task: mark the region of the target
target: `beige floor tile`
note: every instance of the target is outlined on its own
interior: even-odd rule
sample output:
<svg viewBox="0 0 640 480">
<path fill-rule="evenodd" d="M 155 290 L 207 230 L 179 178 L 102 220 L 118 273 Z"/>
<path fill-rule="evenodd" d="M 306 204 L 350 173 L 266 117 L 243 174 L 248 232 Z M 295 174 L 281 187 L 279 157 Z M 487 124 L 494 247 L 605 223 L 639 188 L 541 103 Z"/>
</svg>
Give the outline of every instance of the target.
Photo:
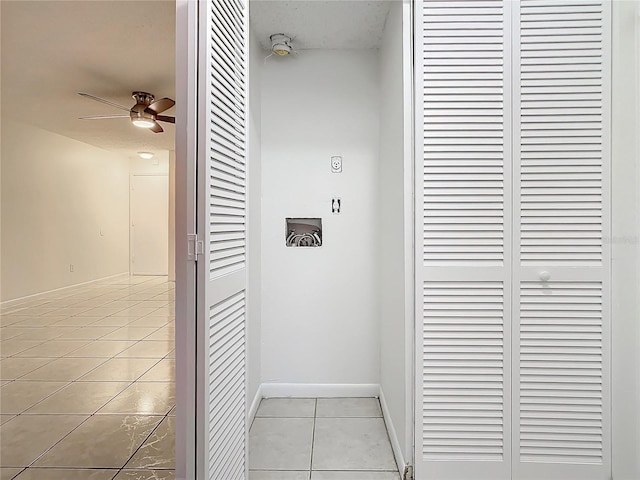
<svg viewBox="0 0 640 480">
<path fill-rule="evenodd" d="M 87 469 L 66 469 L 40 468 L 34 467 L 24 471 L 16 480 L 111 480 L 118 470 L 116 469 L 109 470 Z"/>
<path fill-rule="evenodd" d="M 151 415 L 165 415 L 172 409 L 175 404 L 175 385 L 172 383 L 148 382 L 135 382 L 112 400 L 104 407 L 97 412 L 99 414 L 128 414 Z"/>
<path fill-rule="evenodd" d="M 140 306 L 144 307 L 153 308 L 158 308 L 167 306 L 169 302 L 168 300 L 163 300 L 158 299 L 154 300 L 146 300 L 142 302 L 141 302 Z"/>
<path fill-rule="evenodd" d="M 382 417 L 381 407 L 377 398 L 319 398 L 317 404 L 317 410 L 316 417 Z"/>
<path fill-rule="evenodd" d="M 113 480 L 172 480 L 176 479 L 174 470 L 129 470 L 125 469 L 120 472 Z"/>
<path fill-rule="evenodd" d="M 307 417 L 314 418 L 316 409 L 316 398 L 305 399 L 299 398 L 266 398 L 261 401 L 256 414 L 257 417 L 279 417 L 298 418 Z"/>
<path fill-rule="evenodd" d="M 37 415 L 20 415 L 0 427 L 0 462 L 3 466 L 20 467 L 27 466 L 67 434 L 83 422 L 88 417 L 73 415 L 53 415 L 49 416 Z"/>
<path fill-rule="evenodd" d="M 80 348 L 89 342 L 82 340 L 51 340 L 16 354 L 16 356 L 25 357 L 62 357 Z"/>
<path fill-rule="evenodd" d="M 113 314 L 113 316 L 133 316 L 137 315 L 139 317 L 150 315 L 158 309 L 154 307 L 134 306 L 134 307 L 124 309 L 120 311 Z"/>
<path fill-rule="evenodd" d="M 75 330 L 64 333 L 58 338 L 61 339 L 77 339 L 96 340 L 116 330 L 119 327 L 113 326 L 85 326 L 87 327 L 76 328 Z"/>
<path fill-rule="evenodd" d="M 43 327 L 53 325 L 67 316 L 55 316 L 39 317 L 35 316 L 33 317 L 25 317 L 19 322 L 13 325 L 15 326 L 26 327 Z"/>
<path fill-rule="evenodd" d="M 400 480 L 400 476 L 398 472 L 386 472 L 364 471 L 313 471 L 311 475 L 311 480 Z"/>
<path fill-rule="evenodd" d="M 32 327 L 23 327 L 8 326 L 0 328 L 0 341 L 6 340 L 17 337 L 25 333 L 32 331 Z"/>
<path fill-rule="evenodd" d="M 249 468 L 256 470 L 285 470 L 302 471 L 310 469 L 312 454 L 312 445 L 314 422 L 314 418 L 256 418 L 251 428 L 249 441 L 250 445 Z"/>
<path fill-rule="evenodd" d="M 91 417 L 34 463 L 35 466 L 66 467 L 110 468 L 118 468 L 122 467 L 158 424 L 163 417 L 141 416 L 100 415 Z"/>
<path fill-rule="evenodd" d="M 31 307 L 28 310 L 28 315 L 33 316 L 41 316 L 46 314 L 51 313 L 58 309 L 54 307 L 46 306 L 46 304 L 41 306 Z"/>
<path fill-rule="evenodd" d="M 175 468 L 175 417 L 166 417 L 148 439 L 144 443 L 127 464 L 127 468 L 171 469 Z"/>
<path fill-rule="evenodd" d="M 79 349 L 64 356 L 73 358 L 78 357 L 89 357 L 110 358 L 120 353 L 130 347 L 134 345 L 137 341 L 106 341 L 98 340 L 87 344 Z"/>
<path fill-rule="evenodd" d="M 97 317 L 74 316 L 72 317 L 65 318 L 56 322 L 53 326 L 74 326 L 81 327 L 88 326 L 99 320 Z"/>
<path fill-rule="evenodd" d="M 90 309 L 87 307 L 65 307 L 63 308 L 57 309 L 51 313 L 58 315 L 64 315 L 71 316 L 80 315 Z"/>
<path fill-rule="evenodd" d="M 317 418 L 315 424 L 312 470 L 327 470 L 338 471 L 361 470 L 392 471 L 397 469 L 384 421 L 382 418 Z"/>
<path fill-rule="evenodd" d="M 145 338 L 145 340 L 162 341 L 174 341 L 175 337 L 175 332 L 173 327 L 163 327 L 158 330 Z"/>
<path fill-rule="evenodd" d="M 142 381 L 175 382 L 175 359 L 164 359 L 159 362 L 150 370 L 142 376 L 139 380 Z"/>
<path fill-rule="evenodd" d="M 169 317 L 163 316 L 146 316 L 133 321 L 128 325 L 136 327 L 163 327 L 167 325 L 172 323 L 172 321 Z"/>
<path fill-rule="evenodd" d="M 161 358 L 165 356 L 174 349 L 174 341 L 152 341 L 142 340 L 117 355 L 117 357 L 148 358 Z"/>
<path fill-rule="evenodd" d="M 0 480 L 11 480 L 23 469 L 19 468 L 6 468 L 0 467 Z"/>
<path fill-rule="evenodd" d="M 0 356 L 6 357 L 15 355 L 19 353 L 27 350 L 41 344 L 43 341 L 16 340 L 12 339 L 10 340 L 0 341 Z"/>
<path fill-rule="evenodd" d="M 29 382 L 18 380 L 5 385 L 0 388 L 0 413 L 5 414 L 17 414 L 23 412 L 52 394 L 66 385 L 66 382 L 49 382 L 43 381 L 33 382 Z"/>
<path fill-rule="evenodd" d="M 248 480 L 310 480 L 310 471 L 270 471 L 250 470 Z"/>
<path fill-rule="evenodd" d="M 25 317 L 10 314 L 0 313 L 0 327 L 3 327 L 12 326 L 21 321 Z"/>
<path fill-rule="evenodd" d="M 103 306 L 90 309 L 82 313 L 82 316 L 87 317 L 108 317 L 114 313 L 114 309 L 105 307 Z"/>
<path fill-rule="evenodd" d="M 156 327 L 134 327 L 124 326 L 102 338 L 104 340 L 141 340 L 148 336 L 154 332 L 159 329 Z"/>
<path fill-rule="evenodd" d="M 32 358 L 12 357 L 0 360 L 0 380 L 15 380 L 37 369 L 52 361 L 48 358 Z"/>
<path fill-rule="evenodd" d="M 0 425 L 1 425 L 7 422 L 16 416 L 17 415 L 11 414 L 0 414 Z"/>
<path fill-rule="evenodd" d="M 62 326 L 50 325 L 52 326 L 40 327 L 24 327 L 30 330 L 16 339 L 25 340 L 48 340 L 57 339 L 63 335 L 67 334 L 79 328 L 76 326 Z"/>
<path fill-rule="evenodd" d="M 91 324 L 93 326 L 113 326 L 120 327 L 128 325 L 131 322 L 138 318 L 137 317 L 133 318 L 125 317 L 117 317 L 106 316 L 98 318 L 96 316 L 96 321 Z"/>
<path fill-rule="evenodd" d="M 80 361 L 76 358 L 63 357 L 51 361 L 47 364 L 36 370 L 35 370 L 21 378 L 21 380 L 40 380 L 63 381 L 73 381 L 84 375 L 106 361 L 104 358 L 84 358 Z"/>
<path fill-rule="evenodd" d="M 109 360 L 80 379 L 82 381 L 135 381 L 157 363 L 158 359 L 122 358 L 115 358 Z"/>
<path fill-rule="evenodd" d="M 129 382 L 76 382 L 70 384 L 42 402 L 32 408 L 28 413 L 83 414 L 92 414 L 108 403 L 113 398 L 129 386 Z"/>
</svg>

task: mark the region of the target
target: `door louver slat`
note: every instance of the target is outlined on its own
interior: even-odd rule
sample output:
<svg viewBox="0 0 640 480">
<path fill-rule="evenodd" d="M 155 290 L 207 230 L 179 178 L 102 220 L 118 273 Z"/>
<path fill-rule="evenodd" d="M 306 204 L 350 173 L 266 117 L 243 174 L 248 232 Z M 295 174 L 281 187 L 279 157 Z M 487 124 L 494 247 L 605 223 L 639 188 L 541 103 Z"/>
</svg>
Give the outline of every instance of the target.
<svg viewBox="0 0 640 480">
<path fill-rule="evenodd" d="M 210 152 L 209 172 L 211 180 L 209 184 L 210 198 L 210 239 L 209 243 L 210 261 L 210 274 L 212 279 L 240 270 L 246 266 L 246 204 L 245 128 L 246 106 L 245 77 L 244 40 L 242 32 L 244 28 L 244 11 L 241 4 L 234 4 L 239 0 L 225 0 L 216 3 L 212 8 L 211 26 L 210 83 L 210 102 L 209 107 L 213 117 L 208 141 Z M 228 244 L 227 236 L 230 231 L 243 233 L 242 237 L 236 236 L 233 245 Z M 222 229 L 222 225 L 234 225 L 233 229 Z"/>
<path fill-rule="evenodd" d="M 557 462 L 602 463 L 603 451 L 603 405 L 601 396 L 603 387 L 602 288 L 601 283 L 552 283 L 542 289 L 538 283 L 523 282 L 521 286 L 520 343 L 520 457 L 523 462 Z M 571 357 L 563 357 L 569 347 L 572 352 Z"/>
<path fill-rule="evenodd" d="M 520 9 L 521 43 L 521 70 L 528 72 L 520 77 L 521 101 L 520 107 L 521 135 L 521 173 L 520 177 L 522 221 L 520 248 L 522 265 L 569 265 L 576 266 L 601 265 L 603 258 L 602 250 L 603 138 L 603 68 L 602 3 L 589 0 L 579 4 L 568 6 L 564 3 L 540 5 L 523 0 Z M 532 237 L 529 232 L 543 230 L 564 241 L 556 243 L 553 248 L 540 247 L 536 237 Z M 573 241 L 571 224 L 580 223 L 596 234 L 587 237 L 578 247 Z M 538 33 L 541 20 L 553 21 L 553 26 L 545 28 L 546 36 Z M 574 62 L 579 57 L 589 57 L 589 63 L 576 66 Z M 540 129 L 549 119 L 556 117 L 552 128 Z M 558 57 L 570 56 L 570 62 L 564 65 Z M 585 193 L 594 200 L 589 204 L 582 200 Z M 558 196 L 558 188 L 565 188 L 563 195 Z M 570 192 L 569 188 L 580 188 L 580 192 Z M 552 68 L 554 73 L 539 73 Z M 576 115 L 579 107 L 584 114 Z"/>
<path fill-rule="evenodd" d="M 426 68 L 422 76 L 422 104 L 424 113 L 423 134 L 424 182 L 423 229 L 425 233 L 423 247 L 423 259 L 425 266 L 482 263 L 486 265 L 501 265 L 504 260 L 504 246 L 502 240 L 504 232 L 504 82 L 505 72 L 503 38 L 503 7 L 501 1 L 470 2 L 426 2 L 422 18 L 423 25 L 422 54 Z M 479 201 L 469 197 L 470 188 L 487 196 Z M 485 64 L 480 74 L 474 65 L 478 60 Z M 435 197 L 439 191 L 446 192 L 446 196 Z M 487 243 L 487 236 L 495 239 Z M 478 232 L 474 239 L 472 232 Z"/>
<path fill-rule="evenodd" d="M 210 383 L 208 387 L 210 400 L 209 413 L 209 458 L 212 468 L 209 479 L 243 479 L 244 473 L 245 383 L 245 291 L 236 294 L 211 308 L 209 329 L 210 333 L 209 346 L 210 357 L 209 370 Z M 235 476 L 226 476 L 231 474 L 236 471 Z"/>
<path fill-rule="evenodd" d="M 437 461 L 486 460 L 502 461 L 504 452 L 504 407 L 503 402 L 504 380 L 504 333 L 503 329 L 504 301 L 503 285 L 498 282 L 426 282 L 424 286 L 423 375 L 423 428 L 422 454 L 425 459 Z"/>
</svg>

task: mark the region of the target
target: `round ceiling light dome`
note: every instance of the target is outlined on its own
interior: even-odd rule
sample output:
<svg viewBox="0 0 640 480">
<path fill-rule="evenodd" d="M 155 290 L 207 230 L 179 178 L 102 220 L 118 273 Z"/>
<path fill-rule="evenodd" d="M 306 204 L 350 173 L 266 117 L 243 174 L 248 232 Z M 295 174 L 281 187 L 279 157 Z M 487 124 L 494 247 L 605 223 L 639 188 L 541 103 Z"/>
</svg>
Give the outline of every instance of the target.
<svg viewBox="0 0 640 480">
<path fill-rule="evenodd" d="M 277 34 L 274 34 L 269 37 L 272 43 L 272 52 L 279 56 L 285 56 L 289 55 L 292 51 L 291 42 L 291 37 L 281 33 Z"/>
</svg>

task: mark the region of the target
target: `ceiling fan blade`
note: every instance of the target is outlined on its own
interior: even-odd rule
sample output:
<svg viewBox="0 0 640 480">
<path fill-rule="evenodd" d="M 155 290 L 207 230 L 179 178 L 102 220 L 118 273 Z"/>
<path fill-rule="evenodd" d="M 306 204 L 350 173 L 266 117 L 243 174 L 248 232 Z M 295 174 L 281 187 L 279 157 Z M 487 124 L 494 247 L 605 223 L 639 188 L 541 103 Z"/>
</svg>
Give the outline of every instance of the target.
<svg viewBox="0 0 640 480">
<path fill-rule="evenodd" d="M 126 107 L 110 101 L 90 94 L 79 92 L 78 91 L 78 95 L 109 105 L 120 109 L 126 111 L 130 111 L 130 108 Z"/>
<path fill-rule="evenodd" d="M 79 117 L 79 119 L 88 120 L 102 119 L 119 118 L 130 118 L 130 115 L 97 115 L 95 116 L 91 116 Z"/>
<path fill-rule="evenodd" d="M 155 125 L 149 129 L 151 131 L 155 133 L 161 133 L 165 130 L 156 122 L 155 121 Z"/>
<path fill-rule="evenodd" d="M 157 114 L 169 109 L 175 105 L 175 101 L 169 98 L 165 97 L 156 101 L 152 103 L 145 109 L 148 113 L 152 113 Z"/>
<path fill-rule="evenodd" d="M 157 115 L 156 118 L 156 120 L 165 122 L 175 124 L 175 117 L 168 116 L 162 115 Z"/>
</svg>

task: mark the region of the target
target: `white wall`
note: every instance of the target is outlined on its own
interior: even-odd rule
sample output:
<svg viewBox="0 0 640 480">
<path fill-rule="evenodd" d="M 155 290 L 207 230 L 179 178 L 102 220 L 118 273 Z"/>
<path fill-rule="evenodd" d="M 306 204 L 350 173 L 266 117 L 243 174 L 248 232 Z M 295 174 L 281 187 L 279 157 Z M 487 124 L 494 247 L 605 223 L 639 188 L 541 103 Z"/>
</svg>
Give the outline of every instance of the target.
<svg viewBox="0 0 640 480">
<path fill-rule="evenodd" d="M 2 228 L 1 254 L 2 258 L 2 286 L 1 299 L 5 301 L 121 273 L 128 272 L 129 258 L 129 160 L 119 155 L 46 131 L 5 119 L 2 124 L 2 186 L 1 190 Z M 70 272 L 70 264 L 74 264 L 74 272 Z"/>
<path fill-rule="evenodd" d="M 249 221 L 248 234 L 248 280 L 247 363 L 248 385 L 247 398 L 252 401 L 261 383 L 261 293 L 262 276 L 261 253 L 261 82 L 261 69 L 266 55 L 262 50 L 258 41 L 254 34 L 250 31 L 250 48 L 249 71 L 250 88 L 249 95 L 249 156 L 248 217 Z"/>
<path fill-rule="evenodd" d="M 406 225 L 405 204 L 412 183 L 405 184 L 406 173 L 411 179 L 411 145 L 405 145 L 405 128 L 410 129 L 412 124 L 405 124 L 405 109 L 411 111 L 410 105 L 405 106 L 405 88 L 405 79 L 403 51 L 403 2 L 393 2 L 385 26 L 380 55 L 381 98 L 380 109 L 380 172 L 378 186 L 379 241 L 378 248 L 378 306 L 380 314 L 380 382 L 391 420 L 405 460 L 411 458 L 410 445 L 405 440 L 407 436 L 407 388 L 411 381 L 406 372 L 406 353 L 411 347 L 406 341 L 406 318 L 412 314 L 411 301 L 407 307 L 405 293 L 413 289 L 413 284 L 406 281 L 407 268 L 412 271 L 406 260 L 412 260 L 411 244 L 412 238 L 410 225 Z"/>
<path fill-rule="evenodd" d="M 378 119 L 379 107 L 378 56 L 376 51 L 336 51 L 308 50 L 287 58 L 270 58 L 263 68 L 262 97 L 262 382 L 313 383 L 379 383 L 379 334 L 376 295 L 376 195 L 378 152 Z M 304 217 L 323 217 L 324 245 L 319 248 L 285 248 L 285 217 Z M 329 172 L 331 155 L 343 155 L 344 171 L 340 175 Z M 342 199 L 342 214 L 331 215 L 330 204 L 334 194 Z"/>
<path fill-rule="evenodd" d="M 139 157 L 132 157 L 130 160 L 130 171 L 131 175 L 169 175 L 169 163 L 170 151 L 160 151 L 154 153 L 154 157 L 151 159 L 143 159 Z"/>
<path fill-rule="evenodd" d="M 640 126 L 640 49 L 638 43 L 639 14 L 637 2 L 625 1 L 614 1 L 613 6 L 613 45 L 612 187 L 612 235 L 609 241 L 612 248 L 612 454 L 613 476 L 614 480 L 635 480 L 640 478 L 640 378 L 640 157 L 638 150 Z"/>
</svg>

